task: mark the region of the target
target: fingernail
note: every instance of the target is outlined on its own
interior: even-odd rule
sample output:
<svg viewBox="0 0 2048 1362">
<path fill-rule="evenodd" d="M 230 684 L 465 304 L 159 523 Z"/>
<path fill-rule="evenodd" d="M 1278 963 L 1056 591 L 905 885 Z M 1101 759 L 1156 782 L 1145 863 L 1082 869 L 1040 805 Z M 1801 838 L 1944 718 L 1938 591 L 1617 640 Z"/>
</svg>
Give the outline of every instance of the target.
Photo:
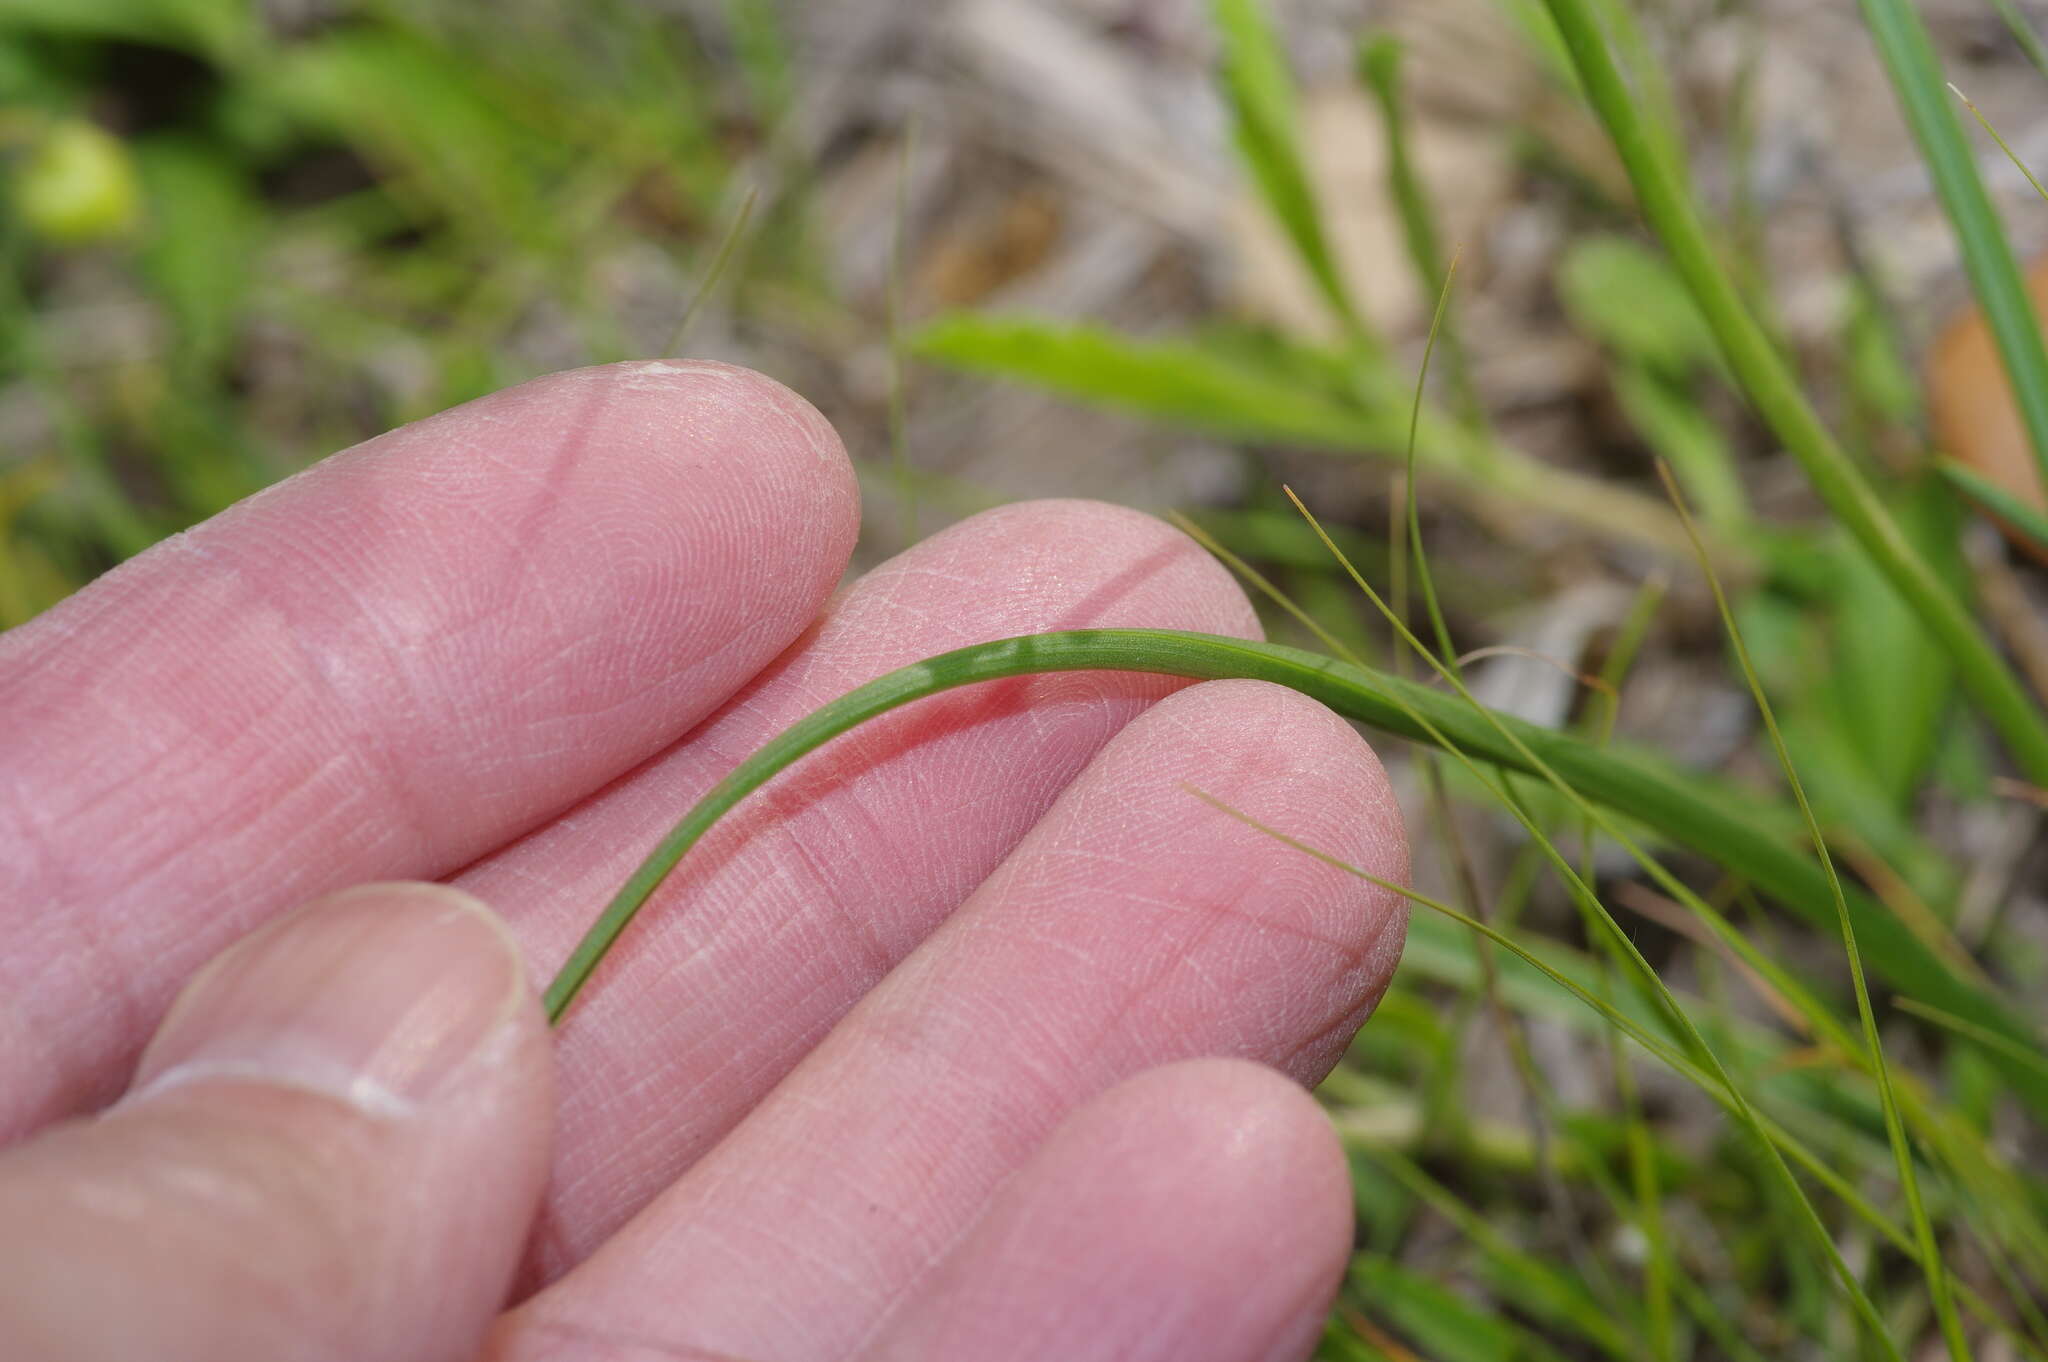
<svg viewBox="0 0 2048 1362">
<path fill-rule="evenodd" d="M 180 995 L 142 1060 L 127 1102 L 202 1078 L 271 1082 L 327 1094 L 377 1116 L 402 1116 L 431 1101 L 472 1066 L 486 1060 L 495 1040 L 506 1034 L 528 991 L 519 951 L 497 920 L 477 900 L 448 887 L 422 884 L 368 885 L 326 898 L 245 938 L 202 970 Z"/>
</svg>

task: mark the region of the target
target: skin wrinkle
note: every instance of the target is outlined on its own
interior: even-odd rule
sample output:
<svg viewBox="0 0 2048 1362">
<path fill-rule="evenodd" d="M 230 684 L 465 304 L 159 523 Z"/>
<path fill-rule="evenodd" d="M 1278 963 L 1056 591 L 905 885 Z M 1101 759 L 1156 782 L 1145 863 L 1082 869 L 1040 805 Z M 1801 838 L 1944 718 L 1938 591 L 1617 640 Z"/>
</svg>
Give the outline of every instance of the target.
<svg viewBox="0 0 2048 1362">
<path fill-rule="evenodd" d="M 619 651 L 630 651 L 631 641 L 656 637 L 654 618 L 661 613 L 679 613 L 694 622 L 695 630 L 716 636 L 742 618 L 745 643 L 754 641 L 767 624 L 749 604 L 754 592 L 704 586 L 692 594 L 688 588 L 704 578 L 698 554 L 675 550 L 692 542 L 668 519 L 649 523 L 622 506 L 594 516 L 590 539 L 605 542 L 608 574 L 616 576 L 639 562 L 674 564 L 677 569 L 656 574 L 667 595 L 659 610 L 651 603 L 634 611 L 621 628 L 606 631 Z M 550 513 L 572 464 L 582 464 L 590 432 L 598 426 L 598 413 L 616 407 L 618 385 L 609 369 L 578 371 L 578 380 L 591 389 L 583 415 L 574 422 L 577 438 L 564 441 L 538 496 L 532 498 L 518 539 L 530 545 L 539 520 Z M 757 490 L 744 482 L 727 498 L 706 503 L 710 513 L 699 515 L 705 543 L 725 543 L 744 536 L 747 525 L 759 521 L 780 501 L 781 487 Z M 715 649 L 693 656 L 596 713 L 611 713 L 682 677 L 712 672 L 743 643 L 742 638 L 728 638 Z M 692 441 L 665 437 L 698 435 L 706 423 L 672 411 L 664 427 L 645 443 L 662 448 L 688 448 Z M 759 398 L 758 383 L 749 381 L 693 389 L 688 410 L 718 405 L 730 413 L 730 403 L 718 400 L 740 386 Z M 620 534 L 607 530 L 612 520 L 653 531 L 647 553 L 622 552 Z M 652 593 L 635 588 L 630 581 L 611 595 L 630 604 L 650 600 Z M 519 603 L 512 593 L 527 595 L 525 580 L 515 584 L 506 578 L 497 588 L 509 606 Z M 715 368 L 663 371 L 713 377 L 731 372 Z M 820 446 L 815 428 L 805 431 L 810 447 Z M 788 409 L 776 405 L 767 414 L 789 418 Z M 530 569 L 530 549 L 520 560 Z M 817 522 L 816 517 L 805 519 L 803 529 Z M 640 424 L 651 429 L 657 423 L 644 419 Z M 673 386 L 638 382 L 631 386 Z M 659 631 L 662 637 L 673 631 L 671 625 Z M 671 463 L 686 464 L 686 459 L 671 457 Z"/>
<path fill-rule="evenodd" d="M 552 728 L 582 728 L 640 705 L 659 692 L 674 689 L 681 680 L 694 673 L 714 670 L 730 655 L 751 652 L 770 635 L 769 622 L 758 616 L 752 616 L 723 644 L 659 676 L 651 678 L 603 704 L 582 707 L 558 702 L 550 705 L 550 712 L 527 729 L 538 740 Z M 557 654 L 557 662 L 566 669 L 574 669 L 573 649 L 590 645 L 590 640 L 574 640 L 569 651 Z M 522 737 L 522 751 L 528 755 L 574 749 L 572 745 L 558 749 L 536 746 Z M 584 793 L 570 800 L 571 806 L 583 804 L 590 796 Z M 687 736 L 675 731 L 667 736 L 670 744 Z"/>
<path fill-rule="evenodd" d="M 1181 979 L 1190 959 L 1216 934 L 1222 915 L 1205 909 L 1201 913 L 1204 923 L 1190 940 L 1170 954 L 1164 951 L 1147 954 L 1154 962 L 1136 982 L 1117 989 L 1115 1005 L 1093 1023 L 1086 1041 L 1074 1047 L 1084 1054 L 1099 1055 L 1109 1048 L 1110 1039 L 1127 1036 L 1131 1031 L 1130 1021 L 1134 1016 L 1147 1015 L 1169 1017 L 1179 1008 L 1173 1005 L 1160 1006 L 1161 994 Z M 1103 978 L 1114 978 L 1103 970 Z"/>
<path fill-rule="evenodd" d="M 334 662 L 343 645 L 316 646 L 303 629 L 291 627 L 293 615 L 239 560 L 209 554 L 214 564 L 272 627 L 264 631 L 281 645 L 271 655 L 294 664 L 291 691 L 295 703 L 310 694 L 310 711 L 325 720 L 340 740 L 331 748 L 376 794 L 405 811 L 401 825 L 411 830 L 410 854 L 424 863 L 432 861 L 433 803 L 401 776 L 391 747 L 346 718 L 364 709 L 362 694 L 369 687 L 344 683 L 340 676 L 354 669 Z M 353 617 L 367 628 L 367 636 L 383 650 L 388 665 L 383 673 L 390 681 L 403 685 L 408 695 L 418 694 L 389 648 L 389 642 L 372 609 L 357 601 Z M 350 643 L 364 636 L 350 629 Z M 304 710 L 293 716 L 303 722 Z"/>
<path fill-rule="evenodd" d="M 802 808 L 786 811 L 767 800 L 758 836 L 766 836 L 783 854 L 771 856 L 780 874 L 772 889 L 789 903 L 816 902 L 845 930 L 844 941 L 856 949 L 833 949 L 832 958 L 858 967 L 847 972 L 856 979 L 879 980 L 894 963 L 894 957 L 881 938 L 879 926 L 865 914 L 847 912 L 832 866 L 841 860 L 823 842 L 845 843 L 848 838 L 827 836 L 836 821 L 847 816 L 859 817 L 872 833 L 879 831 L 877 821 L 862 809 L 857 783 L 853 787 L 805 791 Z M 875 854 L 876 846 L 870 845 L 862 853 Z M 763 883 L 764 897 L 771 886 Z M 794 880 L 800 871 L 803 882 Z M 750 948 L 743 940 L 740 949 Z"/>
</svg>

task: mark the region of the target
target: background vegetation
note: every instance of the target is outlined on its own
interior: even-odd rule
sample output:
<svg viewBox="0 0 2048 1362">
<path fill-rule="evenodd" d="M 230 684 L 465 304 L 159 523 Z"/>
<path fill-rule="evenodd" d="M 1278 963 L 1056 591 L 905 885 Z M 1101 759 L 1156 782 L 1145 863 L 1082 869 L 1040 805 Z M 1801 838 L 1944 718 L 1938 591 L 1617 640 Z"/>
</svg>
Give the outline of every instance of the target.
<svg viewBox="0 0 2048 1362">
<path fill-rule="evenodd" d="M 1732 10 L 1760 45 L 1780 19 L 1737 7 L 1505 0 L 1487 12 L 1554 118 L 1495 128 L 1517 200 L 1554 226 L 1526 295 L 1501 301 L 1514 243 L 1455 236 L 1416 89 L 1437 59 L 1402 26 L 1347 14 L 1338 80 L 1370 111 L 1389 253 L 1424 308 L 1391 324 L 1342 240 L 1347 193 L 1329 186 L 1289 37 L 1329 31 L 1249 0 L 1195 6 L 1206 106 L 1300 298 L 1267 308 L 1154 261 L 1115 306 L 1018 309 L 1014 289 L 1081 230 L 1014 187 L 969 232 L 932 226 L 935 201 L 974 202 L 957 159 L 925 175 L 915 97 L 883 129 L 814 116 L 821 74 L 798 11 L 757 0 L 665 8 L 639 3 L 248 5 L 232 0 L 0 0 L 0 141 L 7 155 L 0 261 L 0 624 L 19 623 L 119 560 L 338 446 L 545 370 L 680 348 L 756 363 L 817 397 L 847 432 L 871 489 L 869 557 L 1017 485 L 935 447 L 953 410 L 1016 387 L 1135 418 L 1104 439 L 1256 585 L 1279 638 L 1439 682 L 1413 716 L 1388 710 L 1374 721 L 1422 740 L 1402 768 L 1424 895 L 1398 984 L 1324 1094 L 1355 1156 L 1360 1245 L 1323 1353 L 1339 1359 L 2048 1357 L 2048 1048 L 2041 1036 L 2048 892 L 2038 810 L 2048 773 L 2042 573 L 1976 514 L 1983 488 L 1936 457 L 1917 374 L 1939 288 L 1905 288 L 1852 223 L 1787 267 L 1759 127 L 1761 47 L 1740 48 L 1721 103 L 1686 89 L 1674 42 Z M 1945 220 L 1927 273 L 1971 280 L 2024 395 L 2016 428 L 2048 436 L 2048 363 L 1982 170 L 2001 155 L 1942 83 L 1954 58 L 1905 1 L 1866 0 L 1860 37 L 1907 121 L 1881 127 Z M 1535 421 L 1511 363 L 1563 334 L 1590 374 Z M 2030 80 L 2041 50 L 2021 12 L 1989 0 L 1979 40 Z M 1281 489 L 1296 483 L 1387 610 L 1377 610 Z M 1681 804 L 1632 803 L 1613 772 L 1646 772 Z M 1699 550 L 1653 472 L 1665 462 L 1697 523 Z M 1461 688 L 1546 730 L 1493 727 Z M 1054 467 L 1052 490 L 1097 490 L 1101 471 Z M 1085 31 L 1137 43 L 1109 4 Z M 2027 490 L 2000 504 L 2023 541 Z"/>
</svg>

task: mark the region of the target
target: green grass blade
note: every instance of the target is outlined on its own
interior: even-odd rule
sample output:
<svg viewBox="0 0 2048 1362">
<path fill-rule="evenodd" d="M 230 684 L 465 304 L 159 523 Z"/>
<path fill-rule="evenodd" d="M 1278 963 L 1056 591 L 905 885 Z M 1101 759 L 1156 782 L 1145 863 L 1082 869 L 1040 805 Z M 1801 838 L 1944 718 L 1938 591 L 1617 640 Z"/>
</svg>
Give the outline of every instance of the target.
<svg viewBox="0 0 2048 1362">
<path fill-rule="evenodd" d="M 1610 1319 L 1610 1309 L 1592 1295 L 1578 1276 L 1524 1249 L 1408 1159 L 1384 1151 L 1374 1157 L 1409 1192 L 1444 1216 L 1488 1258 L 1501 1291 L 1531 1315 L 1572 1331 L 1619 1362 L 1637 1362 L 1645 1353 L 1641 1319 Z"/>
<path fill-rule="evenodd" d="M 1855 931 L 1842 884 L 1793 759 L 1761 683 L 1726 596 L 1702 545 L 1699 555 L 1714 601 L 1744 680 L 1754 700 L 1775 755 L 1808 830 L 1808 834 L 1835 905 L 1869 1064 L 1879 1092 L 1887 1140 L 1891 1148 L 1935 1313 L 1953 1362 L 1969 1362 L 1972 1355 L 1949 1289 L 1949 1279 L 1921 1193 L 1913 1148 L 1907 1135 L 1878 1028 Z M 1661 470 L 1675 505 L 1689 529 L 1693 525 L 1667 467 Z"/>
<path fill-rule="evenodd" d="M 1384 1322 L 1414 1341 L 1435 1362 L 1560 1362 L 1563 1356 L 1527 1327 L 1474 1304 L 1448 1285 L 1385 1256 L 1360 1254 L 1349 1267 L 1349 1284 Z"/>
<path fill-rule="evenodd" d="M 715 251 L 710 267 L 678 320 L 662 353 L 668 356 L 680 355 L 696 319 L 721 282 L 744 236 L 758 199 L 758 187 L 750 186 L 742 197 L 739 207 Z"/>
<path fill-rule="evenodd" d="M 1430 364 L 1442 334 L 1454 286 L 1457 261 L 1454 257 L 1438 280 L 1438 296 L 1415 385 L 1407 441 L 1404 484 L 1404 511 L 1408 543 L 1413 556 L 1415 575 L 1442 662 L 1455 676 L 1460 669 L 1448 625 L 1441 607 L 1421 535 L 1417 478 L 1417 443 Z"/>
<path fill-rule="evenodd" d="M 1679 776 L 1641 757 L 1606 750 L 1508 717 L 1476 714 L 1465 703 L 1430 688 L 1297 649 L 1208 635 L 1152 630 L 1084 630 L 995 641 L 944 654 L 869 682 L 791 727 L 735 770 L 682 819 L 608 906 L 547 991 L 550 1016 L 558 1019 L 618 935 L 686 851 L 728 808 L 802 755 L 873 715 L 957 686 L 1017 675 L 1072 670 L 1146 671 L 1195 679 L 1252 678 L 1287 685 L 1346 715 L 1403 738 L 1429 740 L 1419 716 L 1477 759 L 1525 772 L 1535 769 L 1523 752 L 1530 752 L 1583 795 L 1707 855 L 1818 924 L 1831 924 L 1833 915 L 1823 872 L 1737 798 L 1702 794 L 1698 778 Z M 1850 890 L 1846 898 L 1869 963 L 1896 989 L 2036 1049 L 2039 1040 L 1995 997 L 1956 975 L 1888 912 L 1866 896 Z M 2048 1112 L 2048 1078 L 2009 1060 L 2002 1068 L 2018 1094 L 2038 1111 Z"/>
<path fill-rule="evenodd" d="M 1395 893 L 1487 939 L 1603 1017 L 1609 1025 L 1705 1093 L 1732 1116 L 1752 1129 L 1783 1178 L 1791 1177 L 1787 1160 L 1820 1184 L 1911 1262 L 1922 1263 L 1920 1246 L 1865 1198 L 1849 1180 L 1779 1123 L 1754 1108 L 1723 1071 L 1710 1072 L 1677 1047 L 1662 1040 L 1611 1002 L 1497 929 L 1434 898 L 1364 870 L 1286 834 L 1190 786 L 1192 794 L 1239 821 L 1311 857 Z M 1967 1283 L 1951 1279 L 1949 1286 L 1978 1319 L 2025 1347 L 2028 1342 Z M 1844 1287 L 1877 1332 L 1874 1340 L 1895 1359 L 1899 1352 L 1876 1319 L 1873 1305 L 1853 1278 Z M 1790 1185 L 1809 1223 L 1818 1225 L 1814 1212 L 1795 1183 Z M 1823 1230 L 1823 1247 L 1839 1271 L 1847 1271 L 1838 1252 Z"/>
<path fill-rule="evenodd" d="M 1408 253 L 1424 292 L 1444 288 L 1450 273 L 1433 204 L 1416 166 L 1406 106 L 1403 99 L 1400 72 L 1404 49 L 1396 38 L 1384 34 L 1361 45 L 1357 60 L 1358 73 L 1380 107 L 1388 162 L 1387 181 L 1396 207 Z M 1441 308 L 1432 329 L 1433 343 L 1442 342 L 1459 415 L 1475 425 L 1484 422 L 1484 406 L 1473 379 L 1465 351 L 1454 330 L 1446 329 L 1439 339 L 1433 334 L 1444 326 Z"/>
<path fill-rule="evenodd" d="M 1822 423 L 1785 360 L 1752 315 L 1717 257 L 1696 205 L 1658 137 L 1639 114 L 1588 0 L 1545 0 L 1572 54 L 1586 92 L 1622 158 L 1645 214 L 1661 238 L 1719 342 L 1729 367 L 1837 519 L 1852 533 L 1955 660 L 1961 682 L 2036 784 L 2048 784 L 2048 720 L 1964 607 L 1910 543 L 1858 469 Z"/>
<path fill-rule="evenodd" d="M 2048 514 L 2024 502 L 2001 486 L 1985 478 L 1973 469 L 1952 459 L 1944 458 L 1936 464 L 1938 473 L 1967 496 L 2044 548 L 2048 548 Z"/>
<path fill-rule="evenodd" d="M 1711 1091 L 1754 1141 L 1772 1181 L 1788 1199 L 1794 1221 L 1825 1261 L 1869 1339 L 1896 1362 L 1904 1362 L 1876 1306 L 1802 1186 L 1760 1112 L 1628 934 L 1613 917 L 1588 884 L 1547 839 L 1508 780 L 1487 787 L 1535 839 L 1534 845 L 1553 863 L 1588 924 L 1651 999 L 1662 1021 L 1689 1061 L 1707 1075 Z M 1401 638 L 1448 683 L 1471 713 L 1485 722 L 1527 766 L 1578 809 L 1590 825 L 1620 844 L 1660 887 L 1677 898 L 1724 943 L 1783 990 L 1797 987 L 1781 968 L 1760 953 L 1719 914 L 1639 847 L 1623 828 L 1602 813 L 1488 709 L 1480 705 L 1456 674 L 1435 659 L 1368 583 L 1340 555 L 1339 562 Z M 1416 711 L 1407 715 L 1477 775 L 1466 752 Z M 1809 1001 L 1803 1009 L 1810 1018 L 1836 1032 L 1827 1010 Z M 1292 500 L 1314 529 L 1320 526 L 1297 497 Z"/>
<path fill-rule="evenodd" d="M 1383 362 L 1348 363 L 1325 352 L 1292 347 L 1262 363 L 1195 340 L 1138 340 L 1101 327 L 1029 318 L 961 314 L 937 319 L 909 339 L 911 355 L 956 369 L 1030 384 L 1067 398 L 1141 415 L 1227 438 L 1290 444 L 1337 453 L 1395 459 L 1405 449 L 1411 392 Z M 1662 500 L 1537 461 L 1425 406 L 1416 439 L 1417 461 L 1429 474 L 1448 478 L 1470 497 L 1553 515 L 1608 537 L 1675 557 L 1685 552 L 1683 532 Z M 1727 570 L 1746 573 L 1752 567 L 1738 548 L 1725 542 L 1716 549 Z M 1326 380 L 1338 372 L 1344 377 L 1343 393 Z"/>
<path fill-rule="evenodd" d="M 2029 60 L 2041 74 L 2048 77 L 2048 49 L 2044 49 L 2041 39 L 2034 31 L 2031 23 L 2021 12 L 2013 0 L 1990 0 L 1991 6 L 1997 13 L 2014 39 L 2026 54 Z"/>
<path fill-rule="evenodd" d="M 1900 1010 L 1918 1016 L 1977 1044 L 1999 1053 L 2048 1077 L 2048 1053 L 2015 1041 L 2006 1035 L 1910 997 L 1900 996 L 1894 999 L 1894 1005 Z"/>
<path fill-rule="evenodd" d="M 1214 0 L 1214 17 L 1222 47 L 1222 84 L 1231 109 L 1237 144 L 1268 208 L 1289 239 L 1322 296 L 1350 340 L 1371 348 L 1378 348 L 1353 300 L 1326 232 L 1316 194 L 1302 157 L 1293 86 L 1285 55 L 1262 0 Z"/>
<path fill-rule="evenodd" d="M 1026 381 L 1064 395 L 1233 438 L 1284 441 L 1330 450 L 1398 449 L 1405 412 L 1392 395 L 1372 409 L 1342 401 L 1306 382 L 1290 382 L 1189 341 L 1139 341 L 1105 328 L 1031 319 L 962 314 L 938 319 L 910 338 L 914 355 L 964 370 Z"/>
<path fill-rule="evenodd" d="M 1979 175 L 1972 152 L 1953 111 L 1950 88 L 1921 18 L 1908 0 L 1859 0 L 1900 105 L 1960 244 L 1964 266 L 2004 363 L 2019 412 L 2044 480 L 2048 484 L 2048 352 L 2008 237 Z"/>
</svg>

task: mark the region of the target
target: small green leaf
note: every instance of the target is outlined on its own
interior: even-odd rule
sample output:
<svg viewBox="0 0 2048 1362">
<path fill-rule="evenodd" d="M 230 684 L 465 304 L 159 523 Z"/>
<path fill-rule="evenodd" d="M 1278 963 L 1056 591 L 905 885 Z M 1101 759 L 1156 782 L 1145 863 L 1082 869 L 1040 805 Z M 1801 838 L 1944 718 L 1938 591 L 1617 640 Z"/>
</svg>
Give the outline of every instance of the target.
<svg viewBox="0 0 2048 1362">
<path fill-rule="evenodd" d="M 1668 377 L 1680 377 L 1717 363 L 1715 339 L 1681 280 L 1657 254 L 1633 239 L 1612 235 L 1586 237 L 1569 250 L 1559 267 L 1556 281 L 1562 305 L 1581 329 L 1610 348 L 1641 361 Z"/>
</svg>

